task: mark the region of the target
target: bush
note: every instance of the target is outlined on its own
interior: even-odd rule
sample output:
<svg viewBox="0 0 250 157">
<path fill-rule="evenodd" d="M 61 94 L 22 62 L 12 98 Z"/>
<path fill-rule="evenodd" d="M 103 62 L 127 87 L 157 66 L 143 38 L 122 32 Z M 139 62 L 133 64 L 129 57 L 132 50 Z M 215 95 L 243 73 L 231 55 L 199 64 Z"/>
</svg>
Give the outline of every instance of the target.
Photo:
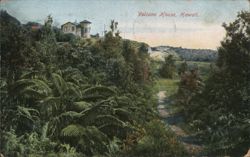
<svg viewBox="0 0 250 157">
<path fill-rule="evenodd" d="M 170 55 L 166 57 L 165 60 L 164 64 L 162 66 L 159 71 L 160 76 L 164 78 L 173 78 L 175 74 L 176 70 L 175 62 L 172 55 Z"/>
<path fill-rule="evenodd" d="M 180 85 L 182 93 L 184 107 L 186 118 L 201 136 L 206 143 L 209 151 L 214 156 L 220 155 L 241 156 L 249 149 L 250 143 L 250 113 L 249 115 L 250 107 L 250 84 L 249 80 L 250 76 L 250 32 L 249 28 L 250 22 L 250 12 L 241 12 L 236 20 L 232 23 L 228 25 L 223 25 L 227 32 L 225 38 L 221 43 L 221 47 L 218 49 L 219 57 L 216 63 L 218 67 L 215 67 L 207 80 L 203 89 L 199 90 L 197 82 L 195 75 L 190 75 L 186 80 L 186 84 L 182 81 Z M 193 93 L 187 94 L 187 91 L 193 91 Z"/>
<path fill-rule="evenodd" d="M 175 135 L 164 123 L 159 120 L 154 120 L 148 123 L 147 123 L 145 127 L 145 131 L 144 135 L 132 149 L 129 153 L 131 156 L 146 157 L 153 157 L 151 156 L 158 157 L 171 157 L 175 156 L 176 157 L 180 157 L 187 156 L 187 152 L 184 149 L 183 145 L 178 141 L 176 136 Z"/>
</svg>

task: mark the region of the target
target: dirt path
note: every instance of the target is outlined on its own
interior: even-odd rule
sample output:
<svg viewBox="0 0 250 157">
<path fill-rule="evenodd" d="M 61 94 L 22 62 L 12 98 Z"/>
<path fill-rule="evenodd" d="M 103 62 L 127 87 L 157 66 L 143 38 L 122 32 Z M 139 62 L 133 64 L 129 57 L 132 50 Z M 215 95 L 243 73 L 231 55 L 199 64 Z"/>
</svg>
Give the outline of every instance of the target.
<svg viewBox="0 0 250 157">
<path fill-rule="evenodd" d="M 157 95 L 158 97 L 158 111 L 161 118 L 168 124 L 171 129 L 177 136 L 183 144 L 190 154 L 191 154 L 195 157 L 203 157 L 202 152 L 203 148 L 202 146 L 196 138 L 192 135 L 187 134 L 183 129 L 177 125 L 183 121 L 181 115 L 176 114 L 172 114 L 170 109 L 169 108 L 171 102 L 166 96 L 166 91 L 159 91 Z"/>
</svg>

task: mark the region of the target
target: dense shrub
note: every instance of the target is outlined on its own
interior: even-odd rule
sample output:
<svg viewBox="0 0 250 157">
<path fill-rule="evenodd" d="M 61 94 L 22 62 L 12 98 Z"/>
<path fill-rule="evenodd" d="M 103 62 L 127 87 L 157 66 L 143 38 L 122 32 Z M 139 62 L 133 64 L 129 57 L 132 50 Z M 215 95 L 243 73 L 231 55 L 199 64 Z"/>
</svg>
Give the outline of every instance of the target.
<svg viewBox="0 0 250 157">
<path fill-rule="evenodd" d="M 250 12 L 241 12 L 233 23 L 228 25 L 224 24 L 224 27 L 227 32 L 225 39 L 221 42 L 221 46 L 218 50 L 219 56 L 217 63 L 217 67 L 213 68 L 213 71 L 205 83 L 205 87 L 197 92 L 183 99 L 186 102 L 181 105 L 186 114 L 186 120 L 191 123 L 207 144 L 210 152 L 212 154 L 240 156 L 249 149 L 250 143 L 250 101 L 249 97 L 250 93 L 250 40 Z"/>
<path fill-rule="evenodd" d="M 154 120 L 149 122 L 148 122 L 145 127 L 137 138 L 139 138 L 138 142 L 133 145 L 130 152 L 126 152 L 126 155 L 141 157 L 153 157 L 151 156 L 160 157 L 170 157 L 174 156 L 179 157 L 188 156 L 188 155 L 183 146 L 179 142 L 177 138 L 173 132 L 162 122 L 158 120 Z"/>
<path fill-rule="evenodd" d="M 166 57 L 164 63 L 163 63 L 161 68 L 159 69 L 159 73 L 161 77 L 166 78 L 173 78 L 175 74 L 176 70 L 175 62 L 172 55 L 170 55 Z"/>
</svg>

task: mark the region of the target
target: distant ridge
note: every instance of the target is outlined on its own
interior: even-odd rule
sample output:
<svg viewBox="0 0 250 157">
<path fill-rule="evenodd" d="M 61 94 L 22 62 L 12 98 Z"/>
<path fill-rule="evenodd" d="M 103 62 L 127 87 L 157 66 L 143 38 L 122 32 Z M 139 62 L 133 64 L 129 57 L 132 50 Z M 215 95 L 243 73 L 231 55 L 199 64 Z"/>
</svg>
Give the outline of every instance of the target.
<svg viewBox="0 0 250 157">
<path fill-rule="evenodd" d="M 192 61 L 214 61 L 217 59 L 218 55 L 217 51 L 209 49 L 192 49 L 179 47 L 167 46 L 158 46 L 154 47 L 151 47 L 152 53 L 158 53 L 160 52 L 164 54 L 164 53 L 173 55 L 181 60 Z"/>
</svg>

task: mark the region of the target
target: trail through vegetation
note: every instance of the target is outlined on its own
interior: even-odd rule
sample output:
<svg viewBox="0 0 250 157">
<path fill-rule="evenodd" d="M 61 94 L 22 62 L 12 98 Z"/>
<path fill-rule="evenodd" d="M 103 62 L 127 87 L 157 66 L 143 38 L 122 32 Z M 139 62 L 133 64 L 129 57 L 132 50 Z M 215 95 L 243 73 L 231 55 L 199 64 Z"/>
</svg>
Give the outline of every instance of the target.
<svg viewBox="0 0 250 157">
<path fill-rule="evenodd" d="M 189 153 L 198 157 L 199 156 L 203 155 L 202 150 L 203 150 L 203 146 L 202 145 L 194 136 L 187 133 L 179 126 L 177 125 L 183 121 L 181 116 L 172 112 L 171 109 L 171 101 L 166 95 L 166 91 L 159 91 L 157 95 L 158 97 L 158 109 L 159 115 L 162 119 L 171 129 L 177 136 L 180 141 L 185 147 L 185 148 Z"/>
</svg>

